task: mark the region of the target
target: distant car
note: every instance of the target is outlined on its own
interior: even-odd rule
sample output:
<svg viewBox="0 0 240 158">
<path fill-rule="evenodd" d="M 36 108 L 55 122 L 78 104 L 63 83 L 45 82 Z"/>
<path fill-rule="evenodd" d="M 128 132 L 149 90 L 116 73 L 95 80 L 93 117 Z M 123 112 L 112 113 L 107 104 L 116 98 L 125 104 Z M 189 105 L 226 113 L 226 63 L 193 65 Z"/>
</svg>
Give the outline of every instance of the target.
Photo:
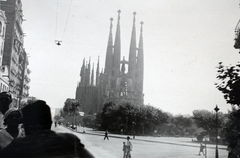
<svg viewBox="0 0 240 158">
<path fill-rule="evenodd" d="M 76 130 L 77 126 L 76 125 L 72 125 L 69 127 L 73 130 Z"/>
</svg>

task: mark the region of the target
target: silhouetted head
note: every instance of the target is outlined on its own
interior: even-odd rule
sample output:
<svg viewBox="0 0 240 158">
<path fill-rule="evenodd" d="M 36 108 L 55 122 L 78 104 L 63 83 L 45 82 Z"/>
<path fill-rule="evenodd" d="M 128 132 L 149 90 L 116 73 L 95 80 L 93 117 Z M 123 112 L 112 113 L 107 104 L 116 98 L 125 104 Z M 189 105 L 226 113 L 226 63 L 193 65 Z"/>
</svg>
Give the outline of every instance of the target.
<svg viewBox="0 0 240 158">
<path fill-rule="evenodd" d="M 131 138 L 128 136 L 127 139 L 128 140 Z"/>
<path fill-rule="evenodd" d="M 27 105 L 22 109 L 23 119 L 23 123 L 26 135 L 28 135 L 40 130 L 50 130 L 52 125 L 51 112 L 50 107 L 47 105 L 45 101 L 42 100 L 38 100 L 34 102 Z"/>
<path fill-rule="evenodd" d="M 2 114 L 6 114 L 4 113 L 9 109 L 9 105 L 10 105 L 12 101 L 12 97 L 10 93 L 6 92 L 1 92 L 0 95 L 0 111 Z"/>
<path fill-rule="evenodd" d="M 4 118 L 4 125 L 7 125 L 8 127 L 10 126 L 14 127 L 12 126 L 18 127 L 19 124 L 22 123 L 22 116 L 19 110 L 15 108 L 10 108 L 10 109 L 6 111 L 3 120 Z"/>
</svg>

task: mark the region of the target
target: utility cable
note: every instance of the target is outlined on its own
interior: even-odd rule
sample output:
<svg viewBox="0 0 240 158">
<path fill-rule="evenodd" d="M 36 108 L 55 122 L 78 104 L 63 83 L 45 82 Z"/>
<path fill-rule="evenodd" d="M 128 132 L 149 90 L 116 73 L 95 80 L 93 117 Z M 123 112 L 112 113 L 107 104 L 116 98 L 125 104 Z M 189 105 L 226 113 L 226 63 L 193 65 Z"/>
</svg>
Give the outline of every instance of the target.
<svg viewBox="0 0 240 158">
<path fill-rule="evenodd" d="M 57 4 L 56 17 L 56 24 L 55 28 L 56 26 L 55 31 L 55 39 L 57 37 L 57 33 L 58 23 L 58 10 L 59 0 L 57 0 Z"/>
<path fill-rule="evenodd" d="M 64 28 L 63 36 L 62 39 L 63 39 L 66 29 L 66 28 L 68 21 L 70 10 L 71 10 L 72 0 L 71 0 L 68 12 L 67 17 Z"/>
</svg>

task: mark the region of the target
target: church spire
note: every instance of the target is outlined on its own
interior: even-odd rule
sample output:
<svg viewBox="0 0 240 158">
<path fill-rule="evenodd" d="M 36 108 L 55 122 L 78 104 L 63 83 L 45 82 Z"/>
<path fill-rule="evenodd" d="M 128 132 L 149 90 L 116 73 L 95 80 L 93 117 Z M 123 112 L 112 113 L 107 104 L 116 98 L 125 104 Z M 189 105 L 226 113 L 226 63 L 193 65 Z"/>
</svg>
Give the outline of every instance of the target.
<svg viewBox="0 0 240 158">
<path fill-rule="evenodd" d="M 85 82 L 85 59 L 84 57 L 83 62 L 81 69 L 80 75 L 81 79 L 80 84 L 82 86 L 84 86 Z"/>
<path fill-rule="evenodd" d="M 136 74 L 136 33 L 135 22 L 135 18 L 136 12 L 134 12 L 133 15 L 133 24 L 131 38 L 130 44 L 129 57 L 129 66 L 128 70 L 129 76 L 133 79 L 135 78 Z"/>
<path fill-rule="evenodd" d="M 94 62 L 93 65 L 91 76 L 91 86 L 94 86 Z"/>
<path fill-rule="evenodd" d="M 89 61 L 86 71 L 87 71 L 86 74 L 86 86 L 89 86 L 90 84 L 90 78 L 91 64 L 91 57 L 89 57 Z"/>
<path fill-rule="evenodd" d="M 143 22 L 139 23 L 141 24 L 140 36 L 139 43 L 138 51 L 137 62 L 137 68 L 138 72 L 137 70 L 138 84 L 139 84 L 138 87 L 140 92 L 143 93 L 143 83 L 144 67 L 144 59 L 143 44 L 143 38 L 142 33 L 143 31 L 142 27 L 143 29 Z"/>
<path fill-rule="evenodd" d="M 119 9 L 118 11 L 118 18 L 117 27 L 115 39 L 114 46 L 114 50 L 113 65 L 113 74 L 114 72 L 113 76 L 114 78 L 118 76 L 120 72 L 120 65 L 121 49 L 121 45 L 120 30 L 120 15 L 121 11 Z"/>
<path fill-rule="evenodd" d="M 109 77 L 110 76 L 112 71 L 111 72 L 113 61 L 112 62 L 113 58 L 113 46 L 112 31 L 112 24 L 113 18 L 110 18 L 110 29 L 108 41 L 106 56 L 105 65 L 105 71 L 104 69 L 105 75 L 106 73 Z"/>
<path fill-rule="evenodd" d="M 96 86 L 100 85 L 99 84 L 99 57 L 98 55 L 98 60 L 96 74 Z"/>
</svg>

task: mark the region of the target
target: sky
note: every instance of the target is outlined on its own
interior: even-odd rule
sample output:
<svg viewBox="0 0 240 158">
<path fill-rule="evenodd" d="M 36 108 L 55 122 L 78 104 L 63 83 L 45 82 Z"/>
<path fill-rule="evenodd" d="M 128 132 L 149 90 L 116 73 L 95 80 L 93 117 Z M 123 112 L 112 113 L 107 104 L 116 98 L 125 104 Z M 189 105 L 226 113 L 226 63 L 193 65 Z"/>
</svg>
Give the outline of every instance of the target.
<svg viewBox="0 0 240 158">
<path fill-rule="evenodd" d="M 22 0 L 24 20 L 23 29 L 25 34 L 24 45 L 25 49 L 29 56 L 29 69 L 33 72 L 29 75 L 31 79 L 29 95 L 45 100 L 52 108 L 62 108 L 67 98 L 75 98 L 77 84 L 80 80 L 80 70 L 84 57 L 87 61 L 91 56 L 91 63 L 95 63 L 95 70 L 98 57 L 100 57 L 100 68 L 104 68 L 105 59 L 110 25 L 110 18 L 114 18 L 113 25 L 113 38 L 115 38 L 118 10 L 121 10 L 121 17 L 120 21 L 121 33 L 121 56 L 128 59 L 131 33 L 133 18 L 133 12 L 136 12 L 136 19 L 137 41 L 139 40 L 140 30 L 140 21 L 144 22 L 143 28 L 144 68 L 144 104 L 148 104 L 169 113 L 176 115 L 180 114 L 187 115 L 192 115 L 193 110 L 198 110 L 205 109 L 213 112 L 217 104 L 221 112 L 226 113 L 232 107 L 226 103 L 221 92 L 216 89 L 214 83 L 219 82 L 216 78 L 218 62 L 223 62 L 224 65 L 236 64 L 240 58 L 239 50 L 234 49 L 235 28 L 240 18 L 240 9 L 238 0 L 165 0 L 58 0 Z M 62 41 L 62 45 L 58 47 L 55 43 L 55 39 Z"/>
</svg>

